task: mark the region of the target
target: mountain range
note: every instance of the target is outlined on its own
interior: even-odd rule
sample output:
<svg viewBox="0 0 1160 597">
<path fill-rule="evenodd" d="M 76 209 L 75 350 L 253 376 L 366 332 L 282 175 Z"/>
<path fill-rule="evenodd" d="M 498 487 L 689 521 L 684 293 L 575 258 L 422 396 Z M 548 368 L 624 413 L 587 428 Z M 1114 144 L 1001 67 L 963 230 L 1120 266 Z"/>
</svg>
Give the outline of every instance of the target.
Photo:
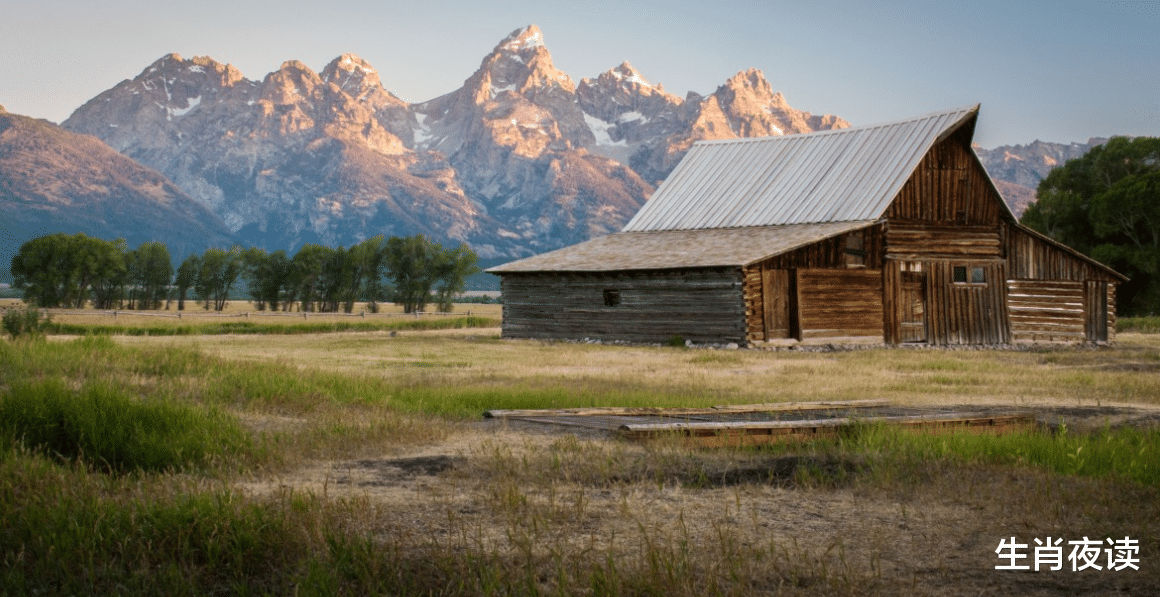
<svg viewBox="0 0 1160 597">
<path fill-rule="evenodd" d="M 705 97 L 692 92 L 681 98 L 650 82 L 627 62 L 578 83 L 555 67 L 540 30 L 534 25 L 514 31 L 496 45 L 459 89 L 424 103 L 407 103 L 385 89 L 375 68 L 354 54 L 342 54 L 318 72 L 291 60 L 259 81 L 247 79 L 235 67 L 204 57 L 166 56 L 82 105 L 61 125 L 0 113 L 0 209 L 10 215 L 5 244 L 36 231 L 81 230 L 99 236 L 165 240 L 177 252 L 234 243 L 292 251 L 306 242 L 346 246 L 376 234 L 403 235 L 422 233 L 444 244 L 468 243 L 482 259 L 501 260 L 535 254 L 615 231 L 630 219 L 696 140 L 804 133 L 850 126 L 839 116 L 811 114 L 791 107 L 757 69 L 740 72 Z M 1010 203 L 1020 206 L 1045 172 L 1083 147 L 1039 143 L 977 151 Z"/>
</svg>

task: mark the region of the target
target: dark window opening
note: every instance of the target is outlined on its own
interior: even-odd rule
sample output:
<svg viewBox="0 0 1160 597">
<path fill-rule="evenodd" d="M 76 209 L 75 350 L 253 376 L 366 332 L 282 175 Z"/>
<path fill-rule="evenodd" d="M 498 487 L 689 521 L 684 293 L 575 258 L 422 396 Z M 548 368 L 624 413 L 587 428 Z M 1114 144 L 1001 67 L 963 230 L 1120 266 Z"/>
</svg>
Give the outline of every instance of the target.
<svg viewBox="0 0 1160 597">
<path fill-rule="evenodd" d="M 847 236 L 844 249 L 845 263 L 846 267 L 859 267 L 865 265 L 866 252 L 864 246 L 864 240 L 861 233 L 857 233 Z"/>
<path fill-rule="evenodd" d="M 619 290 L 613 289 L 605 289 L 603 292 L 603 296 L 604 304 L 609 307 L 615 307 L 619 305 L 621 301 Z"/>
<path fill-rule="evenodd" d="M 953 266 L 953 282 L 959 284 L 986 284 L 986 279 L 985 268 L 981 267 Z"/>
</svg>

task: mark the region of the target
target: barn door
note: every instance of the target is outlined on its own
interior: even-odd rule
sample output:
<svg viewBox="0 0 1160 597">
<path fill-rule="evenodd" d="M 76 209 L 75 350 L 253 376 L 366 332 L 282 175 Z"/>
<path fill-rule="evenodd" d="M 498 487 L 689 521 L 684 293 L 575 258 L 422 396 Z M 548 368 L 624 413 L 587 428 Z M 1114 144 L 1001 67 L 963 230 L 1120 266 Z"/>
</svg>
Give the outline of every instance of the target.
<svg viewBox="0 0 1160 597">
<path fill-rule="evenodd" d="M 791 337 L 790 283 L 789 270 L 762 268 L 762 286 L 765 340 L 787 338 Z"/>
<path fill-rule="evenodd" d="M 900 328 L 900 342 L 927 342 L 926 309 L 926 272 L 902 271 L 901 276 L 898 305 Z"/>
<path fill-rule="evenodd" d="M 1090 342 L 1107 342 L 1108 338 L 1108 296 L 1107 283 L 1098 281 L 1086 281 L 1084 297 L 1085 332 L 1086 340 Z"/>
</svg>

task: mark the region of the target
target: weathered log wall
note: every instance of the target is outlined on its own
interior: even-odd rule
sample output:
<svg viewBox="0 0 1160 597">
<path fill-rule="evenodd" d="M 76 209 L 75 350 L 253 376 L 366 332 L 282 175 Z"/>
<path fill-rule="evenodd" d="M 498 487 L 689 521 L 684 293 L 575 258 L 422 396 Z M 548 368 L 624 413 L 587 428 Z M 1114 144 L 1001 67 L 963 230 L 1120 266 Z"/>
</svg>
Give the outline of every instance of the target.
<svg viewBox="0 0 1160 597">
<path fill-rule="evenodd" d="M 797 269 L 797 300 L 800 317 L 801 339 L 870 336 L 883 337 L 882 270 L 861 270 Z"/>
<path fill-rule="evenodd" d="M 1083 342 L 1085 338 L 1084 282 L 1065 280 L 1040 280 L 1012 279 L 1007 281 L 1012 340 L 1016 342 L 1057 341 Z"/>
<path fill-rule="evenodd" d="M 503 309 L 503 336 L 514 338 L 552 338 L 618 340 L 636 342 L 668 342 L 674 337 L 697 342 L 746 342 L 745 309 L 741 268 L 726 269 L 584 274 L 560 273 L 507 274 L 502 277 Z"/>
</svg>

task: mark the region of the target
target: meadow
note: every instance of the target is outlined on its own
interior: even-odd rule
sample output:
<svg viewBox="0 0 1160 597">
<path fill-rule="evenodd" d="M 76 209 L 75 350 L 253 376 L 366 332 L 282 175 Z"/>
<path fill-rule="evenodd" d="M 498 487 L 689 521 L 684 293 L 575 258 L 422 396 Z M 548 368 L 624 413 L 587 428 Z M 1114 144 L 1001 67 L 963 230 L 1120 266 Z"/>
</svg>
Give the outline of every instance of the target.
<svg viewBox="0 0 1160 597">
<path fill-rule="evenodd" d="M 211 327 L 240 319 L 262 326 L 303 325 L 301 317 L 174 318 L 57 313 L 47 339 L 0 340 L 0 594 L 115 594 L 792 595 L 1160 594 L 1160 525 L 1160 335 L 1126 331 L 1112 348 L 1040 346 L 1019 350 L 866 349 L 828 352 L 723 350 L 506 340 L 499 337 L 497 305 L 460 305 L 451 316 L 307 316 L 328 329 L 240 331 Z M 593 406 L 686 406 L 879 398 L 906 405 L 1016 406 L 1033 410 L 1053 429 L 998 437 L 902 434 L 868 424 L 837 440 L 760 449 L 691 449 L 674 437 L 640 444 L 589 433 L 510 426 L 480 416 L 487 409 Z M 1034 547 L 1033 538 L 1138 540 L 1138 569 L 1111 570 L 1101 550 L 1098 569 L 1072 572 L 1064 549 L 1061 571 L 997 571 L 999 541 L 1013 537 Z M 345 331 L 337 324 L 364 321 L 383 327 Z"/>
</svg>

